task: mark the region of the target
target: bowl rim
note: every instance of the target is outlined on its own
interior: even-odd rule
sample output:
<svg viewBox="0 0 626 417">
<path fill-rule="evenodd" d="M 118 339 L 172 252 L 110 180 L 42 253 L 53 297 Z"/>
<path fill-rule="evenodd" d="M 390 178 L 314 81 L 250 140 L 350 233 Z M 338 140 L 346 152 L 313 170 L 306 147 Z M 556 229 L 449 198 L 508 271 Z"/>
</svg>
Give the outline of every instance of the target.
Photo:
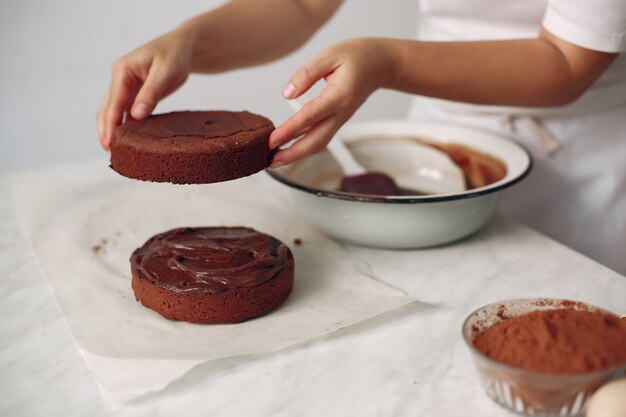
<svg viewBox="0 0 626 417">
<path fill-rule="evenodd" d="M 387 123 L 410 123 L 425 124 L 466 129 L 480 134 L 487 135 L 506 141 L 524 153 L 528 161 L 527 167 L 518 175 L 506 181 L 501 180 L 493 184 L 458 193 L 412 196 L 380 196 L 329 190 L 311 187 L 291 180 L 272 169 L 266 167 L 265 172 L 273 179 L 290 187 L 320 197 L 327 197 L 340 200 L 373 203 L 396 204 L 415 204 L 469 199 L 501 191 L 519 182 L 529 174 L 533 166 L 533 159 L 529 151 L 515 140 L 502 136 L 495 132 L 477 127 L 453 122 L 442 122 L 437 120 L 389 119 L 372 119 L 354 122 L 354 125 L 361 125 Z"/>
<path fill-rule="evenodd" d="M 490 307 L 507 303 L 520 302 L 537 302 L 541 301 L 556 302 L 572 302 L 609 314 L 619 317 L 620 316 L 612 312 L 588 303 L 569 299 L 546 297 L 531 298 L 507 299 L 484 305 L 472 311 L 465 319 L 462 324 L 461 329 L 462 338 L 472 353 L 491 365 L 512 373 L 526 376 L 530 375 L 550 380 L 568 379 L 575 380 L 583 380 L 599 377 L 619 371 L 621 369 L 626 372 L 626 361 L 611 367 L 590 372 L 580 373 L 572 373 L 554 374 L 535 371 L 500 362 L 488 356 L 476 348 L 466 334 L 465 329 L 467 328 L 469 320 L 480 311 Z"/>
</svg>

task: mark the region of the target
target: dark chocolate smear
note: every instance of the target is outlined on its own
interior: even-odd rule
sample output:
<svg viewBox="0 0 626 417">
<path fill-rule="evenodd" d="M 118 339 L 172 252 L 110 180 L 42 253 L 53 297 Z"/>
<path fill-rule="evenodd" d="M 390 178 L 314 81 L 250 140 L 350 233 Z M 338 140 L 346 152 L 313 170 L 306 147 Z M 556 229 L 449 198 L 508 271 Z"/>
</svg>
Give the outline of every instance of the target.
<svg viewBox="0 0 626 417">
<path fill-rule="evenodd" d="M 342 177 L 340 184 L 340 191 L 346 192 L 382 196 L 420 195 L 424 193 L 413 190 L 400 188 L 391 177 L 383 173 L 377 172 L 369 172 L 362 174 Z"/>
<path fill-rule="evenodd" d="M 278 240 L 249 228 L 239 227 L 204 227 L 202 228 L 181 228 L 162 233 L 151 238 L 141 247 L 134 251 L 130 259 L 131 265 L 141 272 L 143 276 L 154 284 L 169 290 L 185 292 L 199 292 L 209 294 L 215 294 L 232 289 L 258 286 L 274 278 L 286 265 L 290 257 L 289 249 Z"/>
</svg>

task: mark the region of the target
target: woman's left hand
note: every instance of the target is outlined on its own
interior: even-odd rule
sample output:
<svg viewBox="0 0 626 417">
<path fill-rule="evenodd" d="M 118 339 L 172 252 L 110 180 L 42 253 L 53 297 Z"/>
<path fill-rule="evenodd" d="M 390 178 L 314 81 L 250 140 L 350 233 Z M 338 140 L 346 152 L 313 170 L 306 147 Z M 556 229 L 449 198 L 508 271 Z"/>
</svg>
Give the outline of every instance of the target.
<svg viewBox="0 0 626 417">
<path fill-rule="evenodd" d="M 394 73 L 389 42 L 383 39 L 372 39 L 367 38 L 345 41 L 328 47 L 308 63 L 299 68 L 284 89 L 283 94 L 286 99 L 295 99 L 303 94 L 323 77 L 328 84 L 318 96 L 305 104 L 302 109 L 293 115 L 272 133 L 269 140 L 270 149 L 275 149 L 295 138 L 301 137 L 291 147 L 277 151 L 271 167 L 276 167 L 291 163 L 320 151 L 326 146 L 340 127 L 347 121 L 375 90 L 388 84 Z"/>
</svg>

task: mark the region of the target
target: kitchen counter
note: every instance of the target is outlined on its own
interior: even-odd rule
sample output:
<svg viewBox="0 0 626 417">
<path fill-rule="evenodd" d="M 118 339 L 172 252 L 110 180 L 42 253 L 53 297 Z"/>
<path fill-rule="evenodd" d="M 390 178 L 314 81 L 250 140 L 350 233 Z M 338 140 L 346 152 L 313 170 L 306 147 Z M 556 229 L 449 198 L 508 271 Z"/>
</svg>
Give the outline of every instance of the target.
<svg viewBox="0 0 626 417">
<path fill-rule="evenodd" d="M 0 416 L 11 416 L 196 416 L 344 416 L 501 416 L 510 414 L 494 403 L 483 393 L 468 350 L 461 336 L 461 322 L 474 309 L 488 303 L 504 299 L 542 296 L 578 299 L 619 313 L 626 312 L 626 278 L 538 233 L 498 216 L 484 229 L 471 237 L 444 247 L 415 251 L 396 251 L 393 257 L 381 255 L 390 251 L 345 246 L 351 253 L 369 264 L 378 278 L 402 289 L 420 302 L 295 346 L 268 354 L 210 362 L 197 367 L 162 391 L 151 393 L 123 405 L 112 404 L 99 391 L 83 361 L 51 293 L 33 250 L 22 232 L 12 203 L 9 173 L 0 174 L 0 382 Z"/>
</svg>

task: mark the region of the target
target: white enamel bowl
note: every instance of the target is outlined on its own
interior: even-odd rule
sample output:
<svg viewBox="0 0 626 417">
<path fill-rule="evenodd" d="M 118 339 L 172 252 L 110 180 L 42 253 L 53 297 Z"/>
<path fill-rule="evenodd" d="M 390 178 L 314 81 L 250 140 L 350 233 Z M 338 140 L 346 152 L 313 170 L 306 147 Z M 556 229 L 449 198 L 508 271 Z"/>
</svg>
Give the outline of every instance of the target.
<svg viewBox="0 0 626 417">
<path fill-rule="evenodd" d="M 286 198 L 291 207 L 325 233 L 339 240 L 361 245 L 382 248 L 416 248 L 434 246 L 454 241 L 469 235 L 484 226 L 494 213 L 500 191 L 515 184 L 527 175 L 531 167 L 531 157 L 522 147 L 512 141 L 482 130 L 443 123 L 405 120 L 355 122 L 342 128 L 341 135 L 359 162 L 371 171 L 382 171 L 392 176 L 402 185 L 403 178 L 417 175 L 424 187 L 438 190 L 438 194 L 383 197 L 352 194 L 337 191 L 342 169 L 326 150 L 296 163 L 266 172 L 285 187 L 276 187 L 277 192 Z M 458 189 L 458 168 L 445 155 L 410 140 L 406 137 L 421 137 L 432 141 L 457 143 L 494 156 L 506 164 L 508 173 L 500 180 L 485 187 L 469 190 Z"/>
</svg>

